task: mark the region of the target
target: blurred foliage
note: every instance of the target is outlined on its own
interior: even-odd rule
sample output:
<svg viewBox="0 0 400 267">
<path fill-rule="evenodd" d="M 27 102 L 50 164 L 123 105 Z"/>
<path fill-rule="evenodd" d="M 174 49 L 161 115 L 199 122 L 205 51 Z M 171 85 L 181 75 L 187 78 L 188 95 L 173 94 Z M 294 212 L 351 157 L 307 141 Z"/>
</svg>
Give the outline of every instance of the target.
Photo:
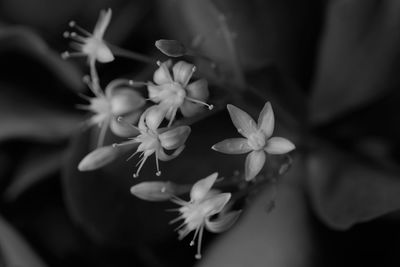
<svg viewBox="0 0 400 267">
<path fill-rule="evenodd" d="M 196 263 L 188 240 L 177 241 L 173 227 L 167 223 L 178 215 L 164 210 L 175 206 L 170 203 L 149 203 L 133 197 L 129 191 L 130 186 L 139 182 L 157 180 L 152 163 L 146 164 L 139 179 L 131 178 L 136 160 L 125 161 L 129 153 L 101 169 L 93 172 L 79 172 L 76 165 L 92 149 L 98 128 L 81 128 L 86 116 L 75 109 L 75 104 L 82 102 L 76 94 L 85 90 L 81 78 L 87 71 L 84 61 L 63 61 L 57 55 L 68 47 L 61 36 L 71 18 L 90 30 L 101 8 L 112 7 L 115 14 L 105 39 L 125 48 L 163 59 L 153 45 L 156 39 L 178 39 L 199 56 L 196 62 L 213 87 L 224 85 L 232 92 L 234 103 L 256 116 L 265 101 L 271 101 L 277 116 L 279 134 L 293 140 L 298 148 L 294 158 L 294 168 L 279 183 L 275 208 L 268 214 L 265 206 L 273 195 L 268 187 L 244 204 L 244 216 L 235 228 L 215 241 L 212 234 L 206 234 L 206 255 L 200 266 L 240 266 L 247 264 L 275 266 L 398 266 L 400 260 L 393 250 L 399 243 L 399 216 L 395 212 L 400 208 L 398 103 L 399 99 L 400 43 L 400 2 L 396 0 L 332 0 L 328 1 L 224 0 L 94 1 L 2 0 L 0 4 L 0 155 L 0 266 L 190 266 Z M 225 111 L 194 124 L 185 151 L 176 159 L 161 166 L 164 179 L 180 183 L 190 183 L 215 171 L 226 177 L 242 167 L 244 158 L 222 155 L 210 150 L 211 145 L 236 132 Z M 100 76 L 106 81 L 122 75 L 148 81 L 156 67 L 120 59 L 113 63 L 99 67 Z M 106 144 L 122 140 L 109 133 Z M 217 63 L 216 72 L 211 66 L 209 58 Z"/>
</svg>

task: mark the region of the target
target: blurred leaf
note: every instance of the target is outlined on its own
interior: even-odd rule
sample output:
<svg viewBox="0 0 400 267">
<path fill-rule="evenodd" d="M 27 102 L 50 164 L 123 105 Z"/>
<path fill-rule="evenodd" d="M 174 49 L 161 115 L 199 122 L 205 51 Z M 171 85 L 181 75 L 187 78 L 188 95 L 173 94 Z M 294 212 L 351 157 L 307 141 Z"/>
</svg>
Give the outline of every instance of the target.
<svg viewBox="0 0 400 267">
<path fill-rule="evenodd" d="M 41 144 L 40 149 L 32 149 L 23 155 L 14 174 L 9 186 L 5 189 L 4 196 L 8 201 L 13 201 L 31 187 L 44 179 L 48 178 L 50 175 L 55 173 L 61 169 L 63 158 L 65 151 L 59 147 L 55 148 L 47 148 L 42 146 Z"/>
<path fill-rule="evenodd" d="M 19 233 L 0 216 L 0 244 L 1 256 L 4 257 L 5 266 L 18 266 L 23 267 L 27 266 L 32 267 L 45 267 L 46 265 L 36 254 L 31 248 L 27 242 L 19 235 Z"/>
<path fill-rule="evenodd" d="M 308 185 L 313 207 L 321 219 L 330 226 L 337 229 L 346 229 L 357 223 L 364 222 L 394 211 L 400 209 L 400 175 L 398 170 L 387 170 L 377 164 L 353 156 L 347 152 L 345 153 L 330 147 L 324 147 L 323 144 L 319 144 L 319 149 L 312 152 L 309 157 L 307 165 L 309 170 L 308 181 Z"/>
<path fill-rule="evenodd" d="M 73 90 L 78 90 L 82 88 L 83 84 L 81 80 L 82 75 L 72 63 L 61 59 L 60 54 L 51 50 L 41 38 L 28 28 L 20 26 L 15 26 L 11 27 L 0 27 L 0 53 L 3 52 L 17 51 L 33 58 L 45 65 L 53 73 L 68 87 Z"/>
<path fill-rule="evenodd" d="M 66 138 L 77 129 L 81 121 L 80 115 L 73 113 L 57 108 L 55 104 L 45 100 L 42 96 L 29 92 L 24 93 L 16 88 L 12 88 L 7 85 L 0 84 L 0 121 L 2 126 L 0 129 L 0 142 L 8 139 L 29 138 L 46 142 L 50 142 L 62 138 Z"/>
<path fill-rule="evenodd" d="M 282 183 L 278 184 L 278 191 L 275 199 L 275 192 L 273 187 L 267 186 L 258 192 L 254 200 L 249 202 L 249 204 L 244 210 L 238 222 L 232 228 L 225 233 L 218 235 L 218 241 L 203 252 L 204 256 L 202 260 L 195 266 L 221 267 L 258 266 L 281 267 L 304 267 L 312 266 L 312 256 L 313 244 L 311 239 L 310 220 L 308 216 L 306 201 L 299 186 L 303 179 L 304 175 L 304 169 L 301 162 L 295 162 L 292 170 L 282 179 Z M 276 207 L 268 213 L 265 206 L 273 200 L 275 200 Z"/>
<path fill-rule="evenodd" d="M 400 36 L 398 32 L 400 25 L 400 2 L 396 0 L 333 0 L 329 5 L 324 36 L 323 36 L 317 64 L 317 68 L 311 101 L 310 118 L 313 123 L 322 123 L 346 112 L 367 104 L 381 96 L 389 89 L 400 87 L 400 77 L 397 72 L 400 62 Z"/>
<path fill-rule="evenodd" d="M 182 41 L 188 47 L 215 61 L 228 80 L 234 82 L 238 80 L 237 68 L 247 70 L 253 70 L 274 62 L 287 73 L 300 78 L 304 72 L 308 76 L 311 69 L 304 65 L 312 55 L 312 49 L 316 36 L 316 31 L 318 26 L 315 9 L 319 8 L 317 1 L 310 0 L 300 2 L 291 0 L 277 1 L 253 0 L 249 1 L 233 0 L 187 0 L 183 1 L 157 1 L 160 5 L 159 11 L 161 15 L 163 24 L 169 30 L 170 36 L 162 36 Z"/>
</svg>

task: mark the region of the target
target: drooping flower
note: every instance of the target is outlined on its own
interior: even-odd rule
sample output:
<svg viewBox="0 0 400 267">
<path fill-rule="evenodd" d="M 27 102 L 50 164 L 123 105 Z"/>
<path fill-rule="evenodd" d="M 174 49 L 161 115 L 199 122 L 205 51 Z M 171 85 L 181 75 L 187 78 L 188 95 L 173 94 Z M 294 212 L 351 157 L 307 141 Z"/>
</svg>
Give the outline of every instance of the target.
<svg viewBox="0 0 400 267">
<path fill-rule="evenodd" d="M 137 129 L 140 133 L 139 135 L 128 141 L 118 144 L 113 145 L 117 146 L 139 144 L 136 152 L 131 157 L 138 153 L 141 153 L 141 158 L 138 164 L 139 166 L 136 172 L 133 176 L 138 177 L 141 169 L 148 157 L 155 153 L 156 160 L 157 176 L 162 175 L 159 166 L 159 160 L 164 161 L 168 161 L 173 159 L 179 155 L 184 149 L 186 140 L 189 135 L 191 130 L 189 126 L 181 126 L 173 128 L 159 128 L 164 116 L 165 111 L 157 106 L 153 106 L 149 108 L 141 115 Z M 163 150 L 174 150 L 173 154 L 168 154 Z"/>
<path fill-rule="evenodd" d="M 93 33 L 91 33 L 86 30 L 78 25 L 77 25 L 75 21 L 71 21 L 69 24 L 70 27 L 75 29 L 83 35 L 80 35 L 76 32 L 65 32 L 64 37 L 72 39 L 73 41 L 71 45 L 78 52 L 65 52 L 61 55 L 64 58 L 80 56 L 85 56 L 88 58 L 88 62 L 93 65 L 95 61 L 103 63 L 107 63 L 114 60 L 114 56 L 110 49 L 104 41 L 103 38 L 105 32 L 109 24 L 111 19 L 112 13 L 111 9 L 105 10 L 101 10 L 99 18 L 95 26 Z"/>
<path fill-rule="evenodd" d="M 157 104 L 166 111 L 165 117 L 170 121 L 168 125 L 171 125 L 175 118 L 178 108 L 184 117 L 190 117 L 202 111 L 202 106 L 207 106 L 210 110 L 214 107 L 206 103 L 209 96 L 208 85 L 207 80 L 202 79 L 189 83 L 192 76 L 196 69 L 194 65 L 183 61 L 178 62 L 172 66 L 172 60 L 167 61 L 162 63 L 158 62 L 159 67 L 155 72 L 153 78 L 155 84 L 150 82 L 148 85 L 149 99 Z"/>
<path fill-rule="evenodd" d="M 78 105 L 79 108 L 93 112 L 94 114 L 88 121 L 89 125 L 97 125 L 101 128 L 99 138 L 99 146 L 102 145 L 104 137 L 108 128 L 110 128 L 114 134 L 124 137 L 131 136 L 138 133 L 134 128 L 123 125 L 117 121 L 117 118 L 123 116 L 125 120 L 132 124 L 138 121 L 143 107 L 145 104 L 145 99 L 136 91 L 128 87 L 133 84 L 133 81 L 124 79 L 117 79 L 110 82 L 105 89 L 105 94 L 101 91 L 97 91 L 92 88 L 92 83 L 86 82 L 93 92 L 95 96 L 91 97 L 84 96 L 85 99 L 89 101 L 89 105 Z"/>
<path fill-rule="evenodd" d="M 187 236 L 190 232 L 195 231 L 194 236 L 189 245 L 193 246 L 197 237 L 197 254 L 194 256 L 199 260 L 201 257 L 201 245 L 204 228 L 214 233 L 220 233 L 231 227 L 239 217 L 241 211 L 233 211 L 222 214 L 223 209 L 229 201 L 231 197 L 231 193 L 219 193 L 219 191 L 211 189 L 218 176 L 218 173 L 214 173 L 209 176 L 196 182 L 193 186 L 190 193 L 190 201 L 185 201 L 177 197 L 173 197 L 171 201 L 181 206 L 181 207 L 177 209 L 180 213 L 180 216 L 170 222 L 173 223 L 183 219 L 183 223 L 176 229 L 178 232 L 180 240 Z M 219 214 L 221 215 L 215 219 L 211 220 L 212 216 Z"/>
<path fill-rule="evenodd" d="M 295 145 L 290 141 L 282 137 L 271 137 L 273 133 L 275 124 L 274 115 L 271 104 L 267 101 L 259 116 L 257 125 L 255 122 L 246 112 L 228 103 L 227 108 L 234 125 L 238 131 L 244 138 L 235 138 L 227 139 L 216 144 L 211 148 L 217 151 L 228 154 L 242 154 L 250 152 L 246 158 L 245 167 L 245 177 L 247 181 L 251 180 L 260 172 L 264 165 L 266 160 L 266 153 L 274 155 L 287 153 L 295 149 Z"/>
</svg>

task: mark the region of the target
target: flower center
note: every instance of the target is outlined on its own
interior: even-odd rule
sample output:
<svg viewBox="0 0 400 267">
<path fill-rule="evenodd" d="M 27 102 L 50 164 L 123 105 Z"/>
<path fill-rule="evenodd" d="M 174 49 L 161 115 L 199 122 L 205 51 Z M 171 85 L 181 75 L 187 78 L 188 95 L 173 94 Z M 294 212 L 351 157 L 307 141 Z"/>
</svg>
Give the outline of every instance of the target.
<svg viewBox="0 0 400 267">
<path fill-rule="evenodd" d="M 248 145 L 254 150 L 260 150 L 264 148 L 266 144 L 265 136 L 264 135 L 261 131 L 257 131 L 256 133 L 252 133 L 247 139 L 248 139 Z"/>
</svg>

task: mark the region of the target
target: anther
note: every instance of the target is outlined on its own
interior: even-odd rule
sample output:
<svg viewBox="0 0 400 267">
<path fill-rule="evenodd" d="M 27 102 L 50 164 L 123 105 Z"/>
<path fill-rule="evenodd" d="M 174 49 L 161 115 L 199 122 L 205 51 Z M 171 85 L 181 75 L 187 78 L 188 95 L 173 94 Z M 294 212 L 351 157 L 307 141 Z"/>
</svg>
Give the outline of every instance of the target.
<svg viewBox="0 0 400 267">
<path fill-rule="evenodd" d="M 76 32 L 72 32 L 68 35 L 71 37 L 76 37 L 77 35 L 77 33 Z"/>
<path fill-rule="evenodd" d="M 112 145 L 113 148 L 117 148 L 119 145 L 120 144 L 114 143 Z"/>
<path fill-rule="evenodd" d="M 70 36 L 70 32 L 66 31 L 63 33 L 63 37 L 65 38 L 69 38 Z"/>
<path fill-rule="evenodd" d="M 156 176 L 161 176 L 161 171 L 157 171 L 156 174 Z"/>
<path fill-rule="evenodd" d="M 192 72 L 195 72 L 197 70 L 196 66 L 193 66 L 192 68 Z"/>
<path fill-rule="evenodd" d="M 133 84 L 134 86 L 134 81 L 133 80 L 129 80 L 128 83 L 128 84 L 132 86 Z"/>
<path fill-rule="evenodd" d="M 63 59 L 67 59 L 69 56 L 69 52 L 65 51 L 66 52 L 61 53 L 61 58 Z"/>
<path fill-rule="evenodd" d="M 139 175 L 136 173 L 134 173 L 133 176 L 133 178 L 137 178 Z"/>
<path fill-rule="evenodd" d="M 202 258 L 201 254 L 196 254 L 195 257 L 198 261 L 199 260 Z"/>
<path fill-rule="evenodd" d="M 192 240 L 189 245 L 192 246 L 196 245 L 194 244 L 196 243 Z"/>
<path fill-rule="evenodd" d="M 161 61 L 157 61 L 156 64 L 159 66 L 161 66 Z"/>
<path fill-rule="evenodd" d="M 75 27 L 76 23 L 75 21 L 70 21 L 69 24 L 70 27 Z"/>
<path fill-rule="evenodd" d="M 211 104 L 209 106 L 208 104 L 208 109 L 211 110 L 215 107 Z"/>
</svg>

